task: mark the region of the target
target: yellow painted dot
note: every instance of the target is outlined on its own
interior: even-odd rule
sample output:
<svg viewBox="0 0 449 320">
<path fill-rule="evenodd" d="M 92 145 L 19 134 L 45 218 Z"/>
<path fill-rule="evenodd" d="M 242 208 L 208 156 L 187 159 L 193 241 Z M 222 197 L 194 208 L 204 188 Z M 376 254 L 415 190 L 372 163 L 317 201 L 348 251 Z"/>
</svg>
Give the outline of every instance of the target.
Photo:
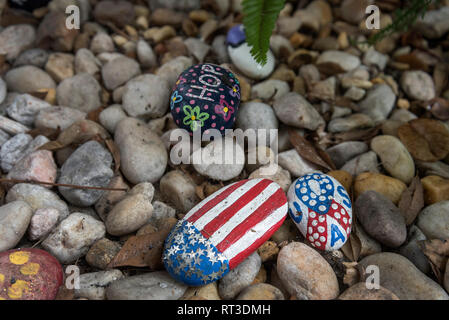
<svg viewBox="0 0 449 320">
<path fill-rule="evenodd" d="M 229 109 L 226 107 L 223 109 L 225 113 L 227 113 Z"/>
<path fill-rule="evenodd" d="M 11 253 L 9 256 L 10 262 L 17 265 L 21 265 L 27 263 L 29 259 L 29 254 L 31 253 L 24 251 L 19 251 L 17 252 Z"/>
<path fill-rule="evenodd" d="M 5 276 L 2 274 L 0 274 L 0 283 L 4 282 Z"/>
<path fill-rule="evenodd" d="M 236 88 L 233 88 L 233 91 L 236 92 L 237 92 Z"/>
<path fill-rule="evenodd" d="M 24 292 L 28 292 L 29 290 L 29 283 L 26 281 L 21 280 L 17 280 L 15 283 L 8 288 L 8 296 L 12 299 L 18 299 L 22 298 Z"/>
<path fill-rule="evenodd" d="M 40 266 L 39 264 L 35 263 L 29 263 L 21 267 L 20 272 L 24 275 L 35 275 L 38 273 Z"/>
<path fill-rule="evenodd" d="M 172 100 L 175 101 L 176 101 L 176 97 L 173 97 Z"/>
<path fill-rule="evenodd" d="M 3 300 L 7 300 L 4 298 L 0 297 L 0 301 Z"/>
<path fill-rule="evenodd" d="M 191 118 L 193 121 L 197 118 L 193 115 L 192 114 Z"/>
</svg>

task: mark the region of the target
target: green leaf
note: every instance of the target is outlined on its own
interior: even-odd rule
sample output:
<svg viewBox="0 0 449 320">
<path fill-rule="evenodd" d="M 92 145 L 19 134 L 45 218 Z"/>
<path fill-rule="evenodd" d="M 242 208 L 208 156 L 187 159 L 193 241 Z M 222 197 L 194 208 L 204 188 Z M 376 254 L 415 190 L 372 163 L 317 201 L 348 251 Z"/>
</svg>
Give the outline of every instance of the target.
<svg viewBox="0 0 449 320">
<path fill-rule="evenodd" d="M 242 4 L 244 16 L 243 20 L 246 36 L 246 40 L 251 49 L 251 54 L 258 64 L 265 65 L 267 62 L 267 53 L 269 49 L 270 39 L 272 32 L 274 29 L 276 21 L 280 12 L 283 8 L 286 0 L 243 0 Z"/>
</svg>

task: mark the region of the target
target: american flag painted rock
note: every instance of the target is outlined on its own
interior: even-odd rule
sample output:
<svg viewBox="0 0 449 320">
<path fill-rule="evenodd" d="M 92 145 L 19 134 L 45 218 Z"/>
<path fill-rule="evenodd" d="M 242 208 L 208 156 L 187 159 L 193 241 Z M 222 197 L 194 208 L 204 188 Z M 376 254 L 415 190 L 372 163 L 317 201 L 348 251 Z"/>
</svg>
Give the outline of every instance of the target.
<svg viewBox="0 0 449 320">
<path fill-rule="evenodd" d="M 288 193 L 289 214 L 296 224 L 299 230 L 310 244 L 314 247 L 321 250 L 334 250 L 338 249 L 344 245 L 350 235 L 352 222 L 352 207 L 349 195 L 342 185 L 332 177 L 324 174 L 316 173 L 312 173 L 299 178 L 290 186 Z"/>
<path fill-rule="evenodd" d="M 278 184 L 266 179 L 252 179 L 237 182 L 224 187 L 202 201 L 188 212 L 184 218 L 178 222 L 166 240 L 163 258 L 164 265 L 169 273 L 176 279 L 189 285 L 196 286 L 213 282 L 221 278 L 240 263 L 268 239 L 281 225 L 286 218 L 288 206 L 285 194 Z"/>
</svg>

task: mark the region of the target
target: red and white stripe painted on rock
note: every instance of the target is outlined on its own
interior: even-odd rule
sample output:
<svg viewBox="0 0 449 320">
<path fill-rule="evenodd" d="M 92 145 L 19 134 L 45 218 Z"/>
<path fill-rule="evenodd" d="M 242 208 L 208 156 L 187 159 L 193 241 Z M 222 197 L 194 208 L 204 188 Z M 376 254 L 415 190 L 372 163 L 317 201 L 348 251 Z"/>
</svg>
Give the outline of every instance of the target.
<svg viewBox="0 0 449 320">
<path fill-rule="evenodd" d="M 244 180 L 228 185 L 205 199 L 187 213 L 184 219 L 193 224 L 201 233 L 207 239 L 229 260 L 229 266 L 231 270 L 270 238 L 273 233 L 281 226 L 287 215 L 288 206 L 285 194 L 278 184 L 268 179 Z"/>
</svg>

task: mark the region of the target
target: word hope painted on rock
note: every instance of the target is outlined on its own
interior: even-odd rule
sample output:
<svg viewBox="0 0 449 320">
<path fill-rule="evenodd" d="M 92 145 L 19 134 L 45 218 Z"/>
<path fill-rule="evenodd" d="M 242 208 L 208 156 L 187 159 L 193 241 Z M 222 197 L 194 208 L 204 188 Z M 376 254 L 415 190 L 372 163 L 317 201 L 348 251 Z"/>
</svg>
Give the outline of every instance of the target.
<svg viewBox="0 0 449 320">
<path fill-rule="evenodd" d="M 178 280 L 192 286 L 203 285 L 213 282 L 221 278 L 245 259 L 262 245 L 281 225 L 286 218 L 288 205 L 285 194 L 278 184 L 266 179 L 252 179 L 237 182 L 224 187 L 202 201 L 188 212 L 184 218 L 178 222 L 166 240 L 163 258 L 164 265 L 169 273 Z"/>
<path fill-rule="evenodd" d="M 239 82 L 233 73 L 219 66 L 211 64 L 198 64 L 187 69 L 180 75 L 173 90 L 170 100 L 170 107 L 175 123 L 180 127 L 192 133 L 198 130 L 207 134 L 207 129 L 217 129 L 224 135 L 225 130 L 233 127 L 240 102 L 240 87 Z"/>
<path fill-rule="evenodd" d="M 290 187 L 288 193 L 289 214 L 294 221 L 300 231 L 313 247 L 322 250 L 335 250 L 341 248 L 347 240 L 351 232 L 352 218 L 352 207 L 349 195 L 341 184 L 332 177 L 324 174 L 316 173 L 312 173 L 297 179 Z"/>
<path fill-rule="evenodd" d="M 39 249 L 31 248 L 11 250 L 0 253 L 0 300 L 51 300 L 55 299 L 58 289 L 62 285 L 63 279 L 63 270 L 58 260 L 47 252 Z"/>
</svg>

